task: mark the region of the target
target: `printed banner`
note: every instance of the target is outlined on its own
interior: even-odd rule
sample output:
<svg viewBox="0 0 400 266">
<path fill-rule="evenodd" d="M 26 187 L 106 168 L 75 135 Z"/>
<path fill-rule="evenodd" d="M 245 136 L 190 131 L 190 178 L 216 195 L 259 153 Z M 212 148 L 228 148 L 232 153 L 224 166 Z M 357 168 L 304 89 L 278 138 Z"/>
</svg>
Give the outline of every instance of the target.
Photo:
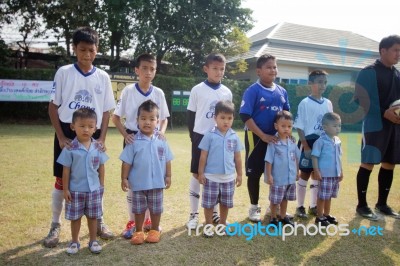
<svg viewBox="0 0 400 266">
<path fill-rule="evenodd" d="M 7 101 L 30 102 L 49 102 L 53 81 L 24 80 L 8 80 L 0 79 L 0 101 Z"/>
</svg>

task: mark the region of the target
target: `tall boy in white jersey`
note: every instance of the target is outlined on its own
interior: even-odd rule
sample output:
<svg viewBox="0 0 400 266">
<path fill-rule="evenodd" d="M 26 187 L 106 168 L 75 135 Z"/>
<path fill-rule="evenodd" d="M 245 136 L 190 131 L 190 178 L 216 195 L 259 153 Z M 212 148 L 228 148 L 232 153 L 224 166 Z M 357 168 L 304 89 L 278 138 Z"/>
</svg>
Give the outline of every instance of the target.
<svg viewBox="0 0 400 266">
<path fill-rule="evenodd" d="M 213 53 L 207 56 L 203 69 L 207 76 L 207 80 L 198 84 L 192 88 L 187 109 L 188 127 L 192 144 L 191 177 L 189 190 L 190 208 L 190 214 L 188 223 L 186 225 L 189 230 L 197 227 L 199 218 L 200 185 L 197 179 L 199 162 L 201 151 L 198 147 L 205 133 L 211 130 L 215 125 L 214 112 L 216 103 L 222 100 L 227 100 L 232 101 L 232 91 L 221 83 L 225 71 L 226 59 L 222 54 L 217 53 Z M 214 224 L 219 222 L 218 205 L 214 207 L 213 220 Z"/>
<path fill-rule="evenodd" d="M 61 216 L 64 200 L 62 181 L 62 176 L 63 166 L 56 161 L 61 152 L 64 147 L 70 147 L 72 139 L 76 136 L 75 132 L 70 128 L 74 111 L 80 108 L 88 108 L 94 110 L 97 116 L 97 130 L 93 136 L 105 150 L 104 146 L 109 120 L 109 111 L 115 107 L 115 102 L 109 76 L 106 72 L 93 66 L 93 62 L 96 56 L 99 39 L 97 32 L 88 27 L 80 27 L 73 34 L 73 48 L 77 58 L 77 63 L 68 65 L 62 67 L 56 72 L 48 110 L 51 122 L 55 130 L 54 149 L 53 174 L 56 180 L 52 194 L 52 224 L 48 235 L 44 240 L 45 247 L 54 247 L 58 244 L 61 224 Z M 98 234 L 101 238 L 108 239 L 112 238 L 113 234 L 104 224 L 102 220 L 98 220 Z"/>
<path fill-rule="evenodd" d="M 298 205 L 296 211 L 296 215 L 301 218 L 308 218 L 304 206 L 307 184 L 313 169 L 311 157 L 311 153 L 313 144 L 323 132 L 322 123 L 322 118 L 326 112 L 333 112 L 332 102 L 322 96 L 326 89 L 328 73 L 323 70 L 315 70 L 309 73 L 308 83 L 311 89 L 311 94 L 302 100 L 299 104 L 294 126 L 297 130 L 299 137 L 299 141 L 298 145 L 301 150 L 301 156 L 299 164 L 300 173 L 300 177 L 297 183 L 297 197 Z M 309 214 L 316 216 L 317 211 L 318 180 L 312 180 L 310 186 L 310 199 Z"/>
</svg>

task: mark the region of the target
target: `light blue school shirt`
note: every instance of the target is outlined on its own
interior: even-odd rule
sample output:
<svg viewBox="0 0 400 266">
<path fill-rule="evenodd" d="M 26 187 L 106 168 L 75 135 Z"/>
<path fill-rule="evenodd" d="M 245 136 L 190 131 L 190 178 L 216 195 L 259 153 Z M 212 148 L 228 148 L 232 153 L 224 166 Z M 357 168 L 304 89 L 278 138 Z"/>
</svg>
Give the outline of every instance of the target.
<svg viewBox="0 0 400 266">
<path fill-rule="evenodd" d="M 158 138 L 158 134 L 153 134 L 153 137 L 148 137 L 139 131 L 134 137 L 134 141 L 132 144 L 126 145 L 119 158 L 124 162 L 132 166 L 128 178 L 132 191 L 141 191 L 161 188 L 165 188 L 165 183 L 166 163 L 172 160 L 173 156 L 166 141 Z"/>
<path fill-rule="evenodd" d="M 236 169 L 235 166 L 234 156 L 235 152 L 240 152 L 243 148 L 239 138 L 234 130 L 229 129 L 224 136 L 215 126 L 211 131 L 207 132 L 202 139 L 198 147 L 199 149 L 207 151 L 208 155 L 206 164 L 205 169 L 205 173 L 212 174 L 234 174 Z"/>
<path fill-rule="evenodd" d="M 70 168 L 70 178 L 69 187 L 70 191 L 85 192 L 92 192 L 100 188 L 100 182 L 98 170 L 99 166 L 104 163 L 110 158 L 105 153 L 101 151 L 96 140 L 92 139 L 91 145 L 88 149 L 75 138 L 71 143 L 70 148 L 64 148 L 56 161 L 62 165 Z"/>
<path fill-rule="evenodd" d="M 276 143 L 269 143 L 266 154 L 264 160 L 272 165 L 272 173 L 274 185 L 281 186 L 292 184 L 296 183 L 297 172 L 298 166 L 297 162 L 299 161 L 300 157 L 300 151 L 295 142 L 288 138 L 286 143 L 280 140 Z M 267 177 L 265 173 L 264 177 L 264 181 L 267 182 Z"/>
<path fill-rule="evenodd" d="M 340 139 L 336 136 L 332 139 L 325 133 L 321 133 L 323 134 L 317 139 L 313 145 L 312 151 L 311 155 L 317 157 L 318 157 L 318 163 L 322 178 L 323 177 L 339 177 L 341 174 L 342 164 L 341 160 L 342 154 L 341 143 Z"/>
</svg>

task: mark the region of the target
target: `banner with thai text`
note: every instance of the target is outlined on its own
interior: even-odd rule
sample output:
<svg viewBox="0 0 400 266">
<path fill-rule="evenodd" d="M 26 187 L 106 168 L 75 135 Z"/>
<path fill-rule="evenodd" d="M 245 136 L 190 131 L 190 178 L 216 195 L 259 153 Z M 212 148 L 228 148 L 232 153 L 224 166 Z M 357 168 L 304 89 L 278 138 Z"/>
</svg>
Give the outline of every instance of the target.
<svg viewBox="0 0 400 266">
<path fill-rule="evenodd" d="M 33 102 L 48 102 L 50 99 L 51 90 L 52 90 L 53 81 L 24 80 L 10 80 L 0 79 L 0 101 L 4 101 Z"/>
</svg>

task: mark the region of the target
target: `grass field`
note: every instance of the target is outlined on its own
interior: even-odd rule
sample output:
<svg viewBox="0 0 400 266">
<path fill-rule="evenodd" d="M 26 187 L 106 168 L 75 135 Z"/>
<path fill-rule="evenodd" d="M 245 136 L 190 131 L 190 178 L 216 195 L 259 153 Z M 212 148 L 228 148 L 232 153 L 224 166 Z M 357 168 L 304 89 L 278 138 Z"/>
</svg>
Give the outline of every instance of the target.
<svg viewBox="0 0 400 266">
<path fill-rule="evenodd" d="M 355 178 L 358 168 L 360 135 L 353 133 L 341 134 L 344 152 L 344 180 L 341 185 L 338 199 L 332 200 L 332 214 L 336 216 L 341 224 L 349 224 L 348 229 L 375 226 L 383 227 L 383 236 L 359 236 L 351 233 L 347 236 L 289 236 L 284 242 L 281 237 L 257 236 L 248 242 L 244 236 L 206 238 L 194 236 L 189 236 L 184 226 L 187 220 L 189 209 L 188 190 L 190 155 L 190 143 L 186 130 L 173 129 L 167 132 L 167 138 L 175 157 L 173 164 L 172 187 L 165 192 L 164 211 L 161 223 L 163 230 L 161 243 L 155 244 L 146 244 L 139 246 L 132 246 L 129 242 L 120 237 L 110 241 L 102 241 L 104 251 L 98 255 L 92 255 L 87 247 L 88 233 L 86 222 L 82 222 L 81 237 L 81 251 L 75 256 L 67 256 L 65 249 L 70 240 L 69 221 L 63 220 L 61 242 L 58 247 L 52 249 L 44 248 L 41 244 L 43 238 L 47 235 L 51 217 L 50 201 L 53 184 L 52 169 L 53 129 L 48 125 L 18 125 L 0 124 L 0 265 L 130 265 L 134 264 L 145 265 L 294 265 L 302 264 L 313 265 L 400 265 L 400 220 L 382 217 L 381 221 L 373 222 L 359 218 L 355 213 L 356 197 L 356 185 Z M 111 127 L 107 137 L 107 153 L 111 159 L 106 163 L 106 184 L 104 217 L 106 222 L 115 233 L 120 234 L 127 221 L 127 213 L 125 193 L 120 189 L 120 162 L 118 158 L 122 148 L 122 137 Z M 229 221 L 245 224 L 249 202 L 245 178 L 244 184 L 235 191 L 235 206 L 230 212 Z M 389 201 L 390 205 L 396 210 L 400 210 L 399 173 L 397 168 Z M 368 198 L 370 206 L 374 206 L 377 196 L 377 166 L 371 177 Z M 268 186 L 262 182 L 260 202 L 264 213 L 267 204 Z M 289 202 L 289 212 L 294 213 L 296 202 Z M 303 224 L 313 224 L 313 219 L 309 218 Z"/>
</svg>

